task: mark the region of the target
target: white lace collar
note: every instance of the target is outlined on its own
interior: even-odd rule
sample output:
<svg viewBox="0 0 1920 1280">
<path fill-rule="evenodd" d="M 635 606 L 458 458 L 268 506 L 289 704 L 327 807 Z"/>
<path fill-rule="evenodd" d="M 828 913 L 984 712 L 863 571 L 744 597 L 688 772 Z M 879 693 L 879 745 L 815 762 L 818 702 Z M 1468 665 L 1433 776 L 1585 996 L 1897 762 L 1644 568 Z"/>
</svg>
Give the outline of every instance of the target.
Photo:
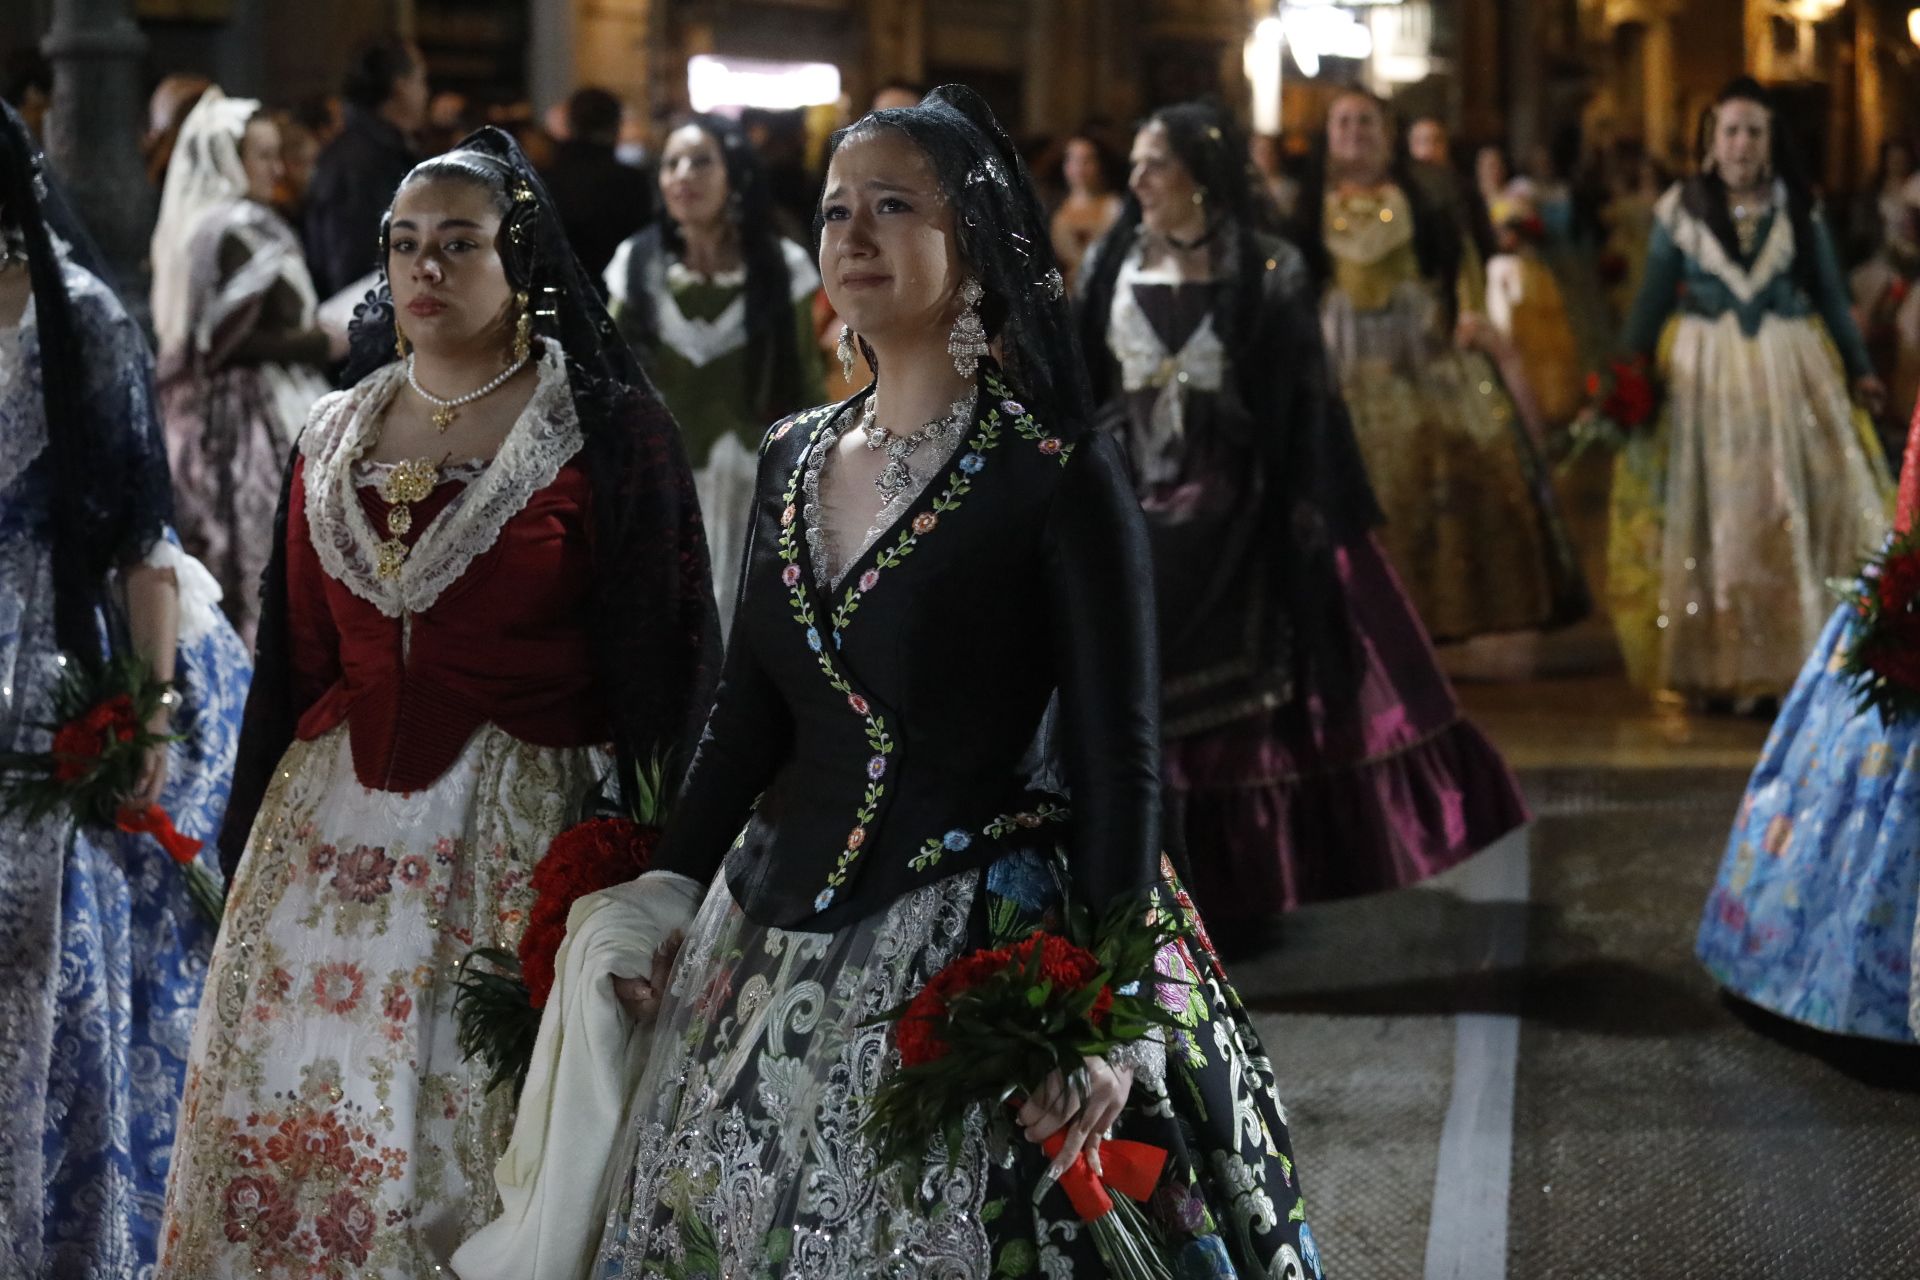
<svg viewBox="0 0 1920 1280">
<path fill-rule="evenodd" d="M 745 270 L 707 278 L 697 276 L 678 261 L 664 262 L 658 259 L 651 266 L 646 286 L 652 294 L 661 341 L 697 368 L 702 367 L 744 346 L 747 338 Z M 676 289 L 695 284 L 738 287 L 740 291 L 717 316 L 710 319 L 690 318 L 680 309 Z M 806 251 L 789 240 L 780 241 L 790 280 L 789 298 L 797 304 L 810 297 L 819 284 L 818 274 Z"/>
<path fill-rule="evenodd" d="M 503 526 L 579 451 L 584 440 L 566 374 L 564 354 L 556 343 L 545 339 L 538 365 L 538 385 L 489 466 L 426 526 L 394 578 L 382 579 L 375 571 L 377 545 L 383 540 L 369 519 L 357 493 L 354 464 L 371 445 L 381 415 L 405 381 L 404 367 L 397 363 L 383 367 L 351 389 L 320 400 L 301 445 L 309 537 L 327 573 L 390 618 L 425 611 L 495 543 Z"/>
<path fill-rule="evenodd" d="M 1777 277 L 1792 267 L 1796 251 L 1792 220 L 1787 214 L 1787 195 L 1784 183 L 1776 180 L 1773 193 L 1773 215 L 1768 237 L 1749 268 L 1732 258 L 1712 230 L 1683 206 L 1681 185 L 1671 186 L 1655 206 L 1655 217 L 1664 226 L 1677 247 L 1698 265 L 1724 283 L 1741 304 L 1749 303 Z"/>
</svg>

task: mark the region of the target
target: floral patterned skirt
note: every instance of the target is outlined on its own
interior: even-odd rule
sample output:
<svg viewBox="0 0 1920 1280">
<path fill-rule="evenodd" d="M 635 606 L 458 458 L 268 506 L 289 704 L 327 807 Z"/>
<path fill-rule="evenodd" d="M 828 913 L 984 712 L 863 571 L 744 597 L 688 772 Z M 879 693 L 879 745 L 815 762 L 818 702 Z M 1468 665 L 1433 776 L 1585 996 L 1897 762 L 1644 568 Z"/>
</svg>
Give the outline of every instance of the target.
<svg viewBox="0 0 1920 1280">
<path fill-rule="evenodd" d="M 355 778 L 345 726 L 290 748 L 266 796 L 234 883 L 195 1030 L 167 1198 L 159 1275 L 189 1280 L 235 1277 L 377 1277 L 410 1280 L 435 1273 L 458 1244 L 497 1210 L 491 1168 L 509 1138 L 513 1109 L 506 1091 L 487 1092 L 485 1070 L 462 1059 L 450 1007 L 459 964 L 474 946 L 516 946 L 532 901 L 530 873 L 555 834 L 574 821 L 606 758 L 598 749 L 536 747 L 486 725 L 431 788 L 409 794 L 368 790 Z"/>
<path fill-rule="evenodd" d="M 1544 462 L 1494 366 L 1482 355 L 1445 349 L 1422 361 L 1356 358 L 1342 372 L 1342 388 L 1375 492 L 1387 519 L 1379 538 L 1434 641 L 1455 641 L 1483 634 L 1558 626 L 1583 617 L 1590 603 Z"/>
<path fill-rule="evenodd" d="M 754 925 L 718 880 L 688 934 L 637 1099 L 625 1155 L 613 1164 L 621 1185 L 593 1273 L 603 1280 L 671 1275 L 686 1280 L 759 1277 L 1085 1278 L 1107 1275 L 1090 1237 L 1057 1187 L 1033 1202 L 1046 1161 L 1020 1137 L 1001 1151 L 977 1109 L 951 1162 L 938 1152 L 910 1176 L 879 1168 L 863 1127 L 869 1098 L 898 1061 L 889 1029 L 871 1022 L 917 992 L 944 964 L 975 947 L 1012 941 L 1053 920 L 1060 902 L 1054 862 L 1030 851 L 916 890 L 875 916 L 829 935 Z M 1162 988 L 1183 1023 L 1164 1059 L 1138 1072 L 1131 1106 L 1115 1132 L 1172 1153 L 1158 1187 L 1143 1208 L 1158 1232 L 1169 1270 L 1180 1277 L 1319 1280 L 1319 1254 L 1307 1225 L 1272 1067 L 1203 935 L 1162 955 L 1162 971 L 1192 984 Z M 1163 894 L 1198 923 L 1169 869 Z"/>
<path fill-rule="evenodd" d="M 1916 905 L 1920 903 L 1920 724 L 1883 725 L 1876 713 L 1858 711 L 1850 684 L 1837 674 L 1848 638 L 1850 606 L 1839 608 L 1782 709 L 1750 784 L 1698 931 L 1699 958 L 1725 988 L 1777 1014 L 1828 1031 L 1912 1043 L 1920 1033 L 1920 985 L 1915 984 Z"/>
</svg>

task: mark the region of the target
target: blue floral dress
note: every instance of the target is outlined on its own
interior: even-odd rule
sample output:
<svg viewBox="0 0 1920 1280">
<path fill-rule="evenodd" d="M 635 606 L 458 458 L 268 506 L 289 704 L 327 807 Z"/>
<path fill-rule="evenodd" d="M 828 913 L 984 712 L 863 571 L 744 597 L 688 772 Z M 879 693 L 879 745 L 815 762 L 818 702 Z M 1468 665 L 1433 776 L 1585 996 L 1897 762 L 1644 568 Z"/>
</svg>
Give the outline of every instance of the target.
<svg viewBox="0 0 1920 1280">
<path fill-rule="evenodd" d="M 1833 614 L 1779 715 L 1751 780 L 1698 934 L 1697 951 L 1703 963 L 1726 989 L 1782 1016 L 1827 1031 L 1910 1043 L 1916 1039 L 1912 953 L 1920 882 L 1920 722 L 1883 725 L 1877 713 L 1857 711 L 1852 689 L 1838 672 L 1850 634 L 1850 605 Z"/>
<path fill-rule="evenodd" d="M 180 871 L 150 837 L 74 831 L 66 821 L 0 820 L 0 1107 L 10 1122 L 0 1128 L 0 1276 L 130 1277 L 151 1271 L 179 1092 L 211 936 L 190 905 Z M 42 751 L 61 659 L 55 642 L 51 534 L 52 483 L 37 337 L 31 308 L 18 329 L 0 329 L 0 750 Z M 185 604 L 176 676 L 183 698 L 161 803 L 184 833 L 210 841 L 203 860 L 217 870 L 211 843 L 224 813 L 250 662 L 232 628 L 203 606 L 195 619 Z M 70 266 L 65 280 L 89 362 L 87 392 L 123 404 L 128 433 L 150 432 L 158 449 L 144 349 L 112 295 L 96 277 Z M 167 563 L 178 554 L 170 534 L 149 562 Z"/>
</svg>

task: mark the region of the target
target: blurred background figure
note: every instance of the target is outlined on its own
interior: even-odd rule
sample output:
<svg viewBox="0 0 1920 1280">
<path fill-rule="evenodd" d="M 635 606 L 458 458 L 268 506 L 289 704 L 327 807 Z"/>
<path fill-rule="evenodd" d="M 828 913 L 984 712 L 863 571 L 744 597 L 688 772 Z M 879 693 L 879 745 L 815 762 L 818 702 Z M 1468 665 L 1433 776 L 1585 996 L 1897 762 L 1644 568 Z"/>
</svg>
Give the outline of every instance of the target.
<svg viewBox="0 0 1920 1280">
<path fill-rule="evenodd" d="M 1623 147 L 1617 153 L 1609 175 L 1612 195 L 1601 215 L 1606 234 L 1597 265 L 1600 277 L 1606 287 L 1610 314 L 1616 325 L 1623 324 L 1644 275 L 1648 247 L 1652 237 L 1654 207 L 1669 183 L 1668 173 L 1656 159 L 1635 147 Z"/>
<path fill-rule="evenodd" d="M 650 170 L 652 166 L 653 139 L 649 113 L 637 105 L 629 103 L 622 106 L 619 134 L 615 146 L 616 157 L 621 163 L 637 169 Z"/>
<path fill-rule="evenodd" d="M 176 73 L 163 77 L 150 96 L 147 129 L 142 145 L 148 181 L 157 189 L 163 186 L 175 139 L 183 122 L 211 81 L 203 75 Z"/>
<path fill-rule="evenodd" d="M 52 69 L 44 56 L 35 47 L 17 48 L 9 53 L 0 72 L 0 97 L 12 104 L 31 137 L 38 143 L 43 138 L 45 118 L 51 103 L 52 85 Z"/>
<path fill-rule="evenodd" d="M 1452 165 L 1450 141 L 1444 124 L 1436 118 L 1429 116 L 1415 120 L 1408 132 L 1408 146 L 1411 157 L 1416 162 L 1450 169 Z"/>
<path fill-rule="evenodd" d="M 425 122 L 416 141 L 417 148 L 423 154 L 439 154 L 449 149 L 480 125 L 480 115 L 466 94 L 448 89 L 432 94 L 428 103 Z"/>
<path fill-rule="evenodd" d="M 380 221 L 398 184 L 417 160 L 413 135 L 425 125 L 428 96 L 427 69 L 419 49 L 411 44 L 390 40 L 369 45 L 360 50 L 343 82 L 344 120 L 341 132 L 320 153 L 309 188 L 305 218 L 305 245 L 315 287 L 324 299 L 376 270 Z"/>
<path fill-rule="evenodd" d="M 1656 432 L 1634 439 L 1619 455 L 1613 486 L 1609 589 L 1613 617 L 1631 678 L 1651 691 L 1673 691 L 1697 703 L 1758 710 L 1787 692 L 1828 620 L 1828 579 L 1849 575 L 1887 532 L 1890 485 L 1885 461 L 1849 394 L 1876 411 L 1886 397 L 1850 311 L 1838 260 L 1793 147 L 1764 88 L 1745 76 L 1730 83 L 1703 121 L 1699 171 L 1660 199 L 1644 282 L 1621 345 L 1650 365 L 1666 391 Z"/>
<path fill-rule="evenodd" d="M 1165 834 L 1215 932 L 1235 946 L 1261 940 L 1279 915 L 1311 903 L 1383 891 L 1441 872 L 1527 820 L 1513 777 L 1477 728 L 1464 720 L 1423 629 L 1371 530 L 1381 521 L 1346 410 L 1329 376 L 1306 261 L 1295 247 L 1264 233 L 1237 130 L 1207 102 L 1160 109 L 1136 135 L 1126 211 L 1083 268 L 1080 327 L 1102 425 L 1123 441 L 1149 531 L 1160 633 Z"/>
<path fill-rule="evenodd" d="M 1283 139 L 1276 134 L 1253 134 L 1249 140 L 1249 158 L 1261 185 L 1261 191 L 1279 225 L 1296 217 L 1300 188 L 1298 180 L 1286 172 Z"/>
<path fill-rule="evenodd" d="M 1851 300 L 1875 371 L 1889 386 L 1889 402 L 1875 422 L 1884 450 L 1890 458 L 1900 456 L 1903 429 L 1913 409 L 1916 390 L 1920 390 L 1920 303 L 1911 302 L 1914 281 L 1920 277 L 1920 174 L 1916 174 L 1910 145 L 1896 138 L 1883 145 L 1879 168 L 1870 187 L 1854 199 L 1849 240 L 1856 264 L 1849 275 Z"/>
<path fill-rule="evenodd" d="M 1490 322 L 1515 348 L 1542 422 L 1549 428 L 1565 427 L 1580 409 L 1584 371 L 1559 284 L 1540 251 L 1547 234 L 1544 223 L 1528 201 L 1517 198 L 1508 202 L 1505 220 L 1495 229 L 1496 253 L 1486 264 L 1486 313 Z"/>
<path fill-rule="evenodd" d="M 1380 539 L 1436 641 L 1546 629 L 1584 617 L 1590 604 L 1547 471 L 1542 448 L 1514 396 L 1522 376 L 1510 348 L 1481 316 L 1461 307 L 1459 284 L 1466 253 L 1455 218 L 1425 198 L 1377 98 L 1350 90 L 1333 101 L 1313 178 L 1303 195 L 1298 240 L 1322 266 L 1322 328 L 1386 522 Z"/>
<path fill-rule="evenodd" d="M 761 442 L 773 421 L 826 400 L 810 304 L 820 279 L 808 251 L 780 234 L 764 168 L 740 126 L 719 116 L 687 116 L 667 136 L 660 158 L 661 211 L 652 225 L 620 244 L 604 274 L 612 314 L 680 426 L 700 497 L 723 629 L 730 624 Z"/>
<path fill-rule="evenodd" d="M 875 91 L 869 109 L 873 111 L 918 106 L 927 91 L 923 86 L 908 81 L 892 80 L 884 83 Z"/>
<path fill-rule="evenodd" d="M 594 278 L 601 276 L 620 243 L 654 219 L 655 187 L 650 174 L 619 161 L 616 148 L 623 120 L 620 100 L 602 89 L 589 87 L 576 90 L 565 102 L 566 138 L 556 145 L 554 162 L 544 176 L 576 256 Z"/>
<path fill-rule="evenodd" d="M 1890 237 L 1902 234 L 1906 215 L 1902 187 L 1917 170 L 1913 145 L 1906 138 L 1897 136 L 1885 140 L 1880 147 L 1877 165 L 1864 188 L 1855 194 L 1849 212 L 1846 231 L 1846 246 L 1849 263 L 1861 264 L 1881 253 Z"/>
<path fill-rule="evenodd" d="M 1469 312 L 1485 312 L 1486 265 L 1497 249 L 1495 233 L 1483 203 L 1453 164 L 1450 139 L 1442 122 L 1430 116 L 1415 121 L 1406 134 L 1410 159 L 1409 176 L 1420 185 L 1424 199 L 1452 219 L 1463 251 L 1456 294 L 1462 309 Z"/>
<path fill-rule="evenodd" d="M 320 368 L 345 356 L 345 345 L 315 327 L 316 298 L 296 234 L 272 203 L 285 178 L 279 127 L 256 101 L 226 98 L 217 87 L 208 87 L 183 123 L 176 143 L 152 245 L 152 309 L 159 350 L 160 403 L 174 488 L 177 529 L 187 551 L 207 565 L 221 586 L 225 611 L 250 647 L 255 633 L 260 579 L 266 565 L 287 453 L 314 403 L 329 389 Z"/>
<path fill-rule="evenodd" d="M 1123 202 L 1115 187 L 1115 164 L 1096 139 L 1079 133 L 1065 141 L 1061 170 L 1068 191 L 1051 218 L 1051 237 L 1056 257 L 1069 287 L 1073 287 L 1080 262 L 1094 243 L 1100 239 L 1119 217 Z"/>
</svg>

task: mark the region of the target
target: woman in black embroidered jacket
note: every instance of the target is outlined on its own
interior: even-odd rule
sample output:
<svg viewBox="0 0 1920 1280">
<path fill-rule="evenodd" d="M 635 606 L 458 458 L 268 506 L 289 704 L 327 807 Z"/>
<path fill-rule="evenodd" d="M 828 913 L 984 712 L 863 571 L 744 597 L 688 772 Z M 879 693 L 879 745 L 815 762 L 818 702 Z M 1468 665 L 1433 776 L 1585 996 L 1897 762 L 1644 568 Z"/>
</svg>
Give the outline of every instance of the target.
<svg viewBox="0 0 1920 1280">
<path fill-rule="evenodd" d="M 1064 890 L 1097 911 L 1122 898 L 1188 910 L 1159 853 L 1158 666 L 1148 556 L 1140 514 L 1113 442 L 1088 428 L 1083 374 L 1040 209 L 1018 154 L 977 96 L 953 86 L 916 108 L 875 112 L 836 138 L 822 209 L 821 269 L 833 304 L 878 375 L 875 390 L 779 422 L 765 439 L 730 648 L 719 694 L 651 874 L 635 884 L 656 903 L 681 894 L 686 941 L 662 984 L 615 978 L 635 1006 L 657 997 L 659 1022 L 610 1179 L 617 1199 L 592 1275 L 750 1275 L 791 1265 L 819 1274 L 1105 1275 L 1088 1235 L 1057 1188 L 1034 1204 L 1046 1159 L 1030 1144 L 992 1161 L 977 1110 L 951 1163 L 934 1159 L 914 1181 L 880 1176 L 862 1126 L 873 1089 L 894 1067 L 889 1030 L 871 1023 L 969 948 L 1015 940 L 1058 912 Z M 1146 1210 L 1164 1232 L 1168 1272 L 1319 1277 L 1268 1061 L 1205 941 L 1161 955 L 1195 984 L 1163 989 L 1184 1020 L 1178 1034 L 1091 1063 L 1087 1100 L 1046 1090 L 1020 1114 L 1029 1139 L 1065 1130 L 1070 1150 L 1113 1129 L 1174 1153 Z"/>
</svg>

